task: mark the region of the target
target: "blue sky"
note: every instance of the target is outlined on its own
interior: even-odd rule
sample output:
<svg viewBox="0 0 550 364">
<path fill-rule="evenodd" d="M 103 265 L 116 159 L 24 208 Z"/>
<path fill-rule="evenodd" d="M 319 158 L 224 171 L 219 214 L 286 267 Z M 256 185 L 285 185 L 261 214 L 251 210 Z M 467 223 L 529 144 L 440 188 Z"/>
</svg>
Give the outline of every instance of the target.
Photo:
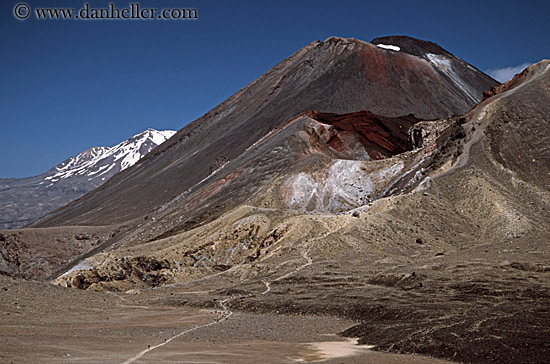
<svg viewBox="0 0 550 364">
<path fill-rule="evenodd" d="M 25 1 L 30 7 L 82 7 L 86 1 L 40 0 L 2 0 L 0 4 L 0 144 L 0 177 L 21 177 L 39 174 L 67 158 L 93 146 L 111 146 L 148 128 L 178 130 L 205 113 L 300 48 L 317 39 L 323 40 L 332 35 L 367 40 L 386 35 L 407 35 L 432 41 L 484 71 L 516 67 L 550 57 L 550 2 L 546 1 L 310 1 L 297 0 L 263 1 L 195 1 L 138 1 L 142 7 L 177 7 L 196 8 L 200 14 L 198 20 L 118 20 L 114 21 L 36 20 L 32 14 L 27 20 L 17 20 L 13 14 L 15 5 Z M 88 1 L 92 7 L 108 6 L 109 1 Z M 113 1 L 118 8 L 128 7 L 130 1 Z"/>
</svg>

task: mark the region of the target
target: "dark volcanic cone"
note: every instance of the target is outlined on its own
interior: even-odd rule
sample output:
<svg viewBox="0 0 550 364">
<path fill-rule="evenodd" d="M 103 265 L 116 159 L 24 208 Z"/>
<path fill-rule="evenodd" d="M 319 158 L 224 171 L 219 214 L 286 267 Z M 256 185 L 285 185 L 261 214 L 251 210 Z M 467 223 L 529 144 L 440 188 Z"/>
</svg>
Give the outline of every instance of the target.
<svg viewBox="0 0 550 364">
<path fill-rule="evenodd" d="M 97 225 L 120 223 L 149 214 L 177 197 L 194 189 L 226 161 L 233 161 L 260 140 L 269 137 L 270 133 L 296 115 L 312 109 L 325 113 L 349 113 L 364 109 L 380 115 L 394 116 L 413 114 L 417 117 L 431 119 L 465 112 L 482 99 L 482 93 L 497 83 L 487 76 L 448 53 L 436 56 L 432 62 L 407 53 L 388 50 L 363 41 L 331 37 L 324 42 L 314 41 L 274 67 L 262 76 L 199 119 L 182 129 L 175 136 L 151 153 L 135 167 L 117 175 L 100 188 L 60 210 L 40 220 L 35 226 L 76 225 L 80 224 Z M 474 84 L 462 79 L 462 68 L 455 69 L 456 64 L 469 69 L 477 77 Z M 422 49 L 426 43 L 418 42 L 418 48 Z"/>
<path fill-rule="evenodd" d="M 37 254 L 25 236 L 37 230 L 36 241 L 49 241 L 58 250 L 82 242 L 82 249 L 100 243 L 74 271 L 55 279 L 54 284 L 82 289 L 127 292 L 124 299 L 158 307 L 194 305 L 252 311 L 262 321 L 262 312 L 271 312 L 267 323 L 285 314 L 341 316 L 363 322 L 344 333 L 382 350 L 431 355 L 463 363 L 548 363 L 550 335 L 549 231 L 550 221 L 550 155 L 548 145 L 550 130 L 550 60 L 535 64 L 509 85 L 464 114 L 418 123 L 408 113 L 440 115 L 477 97 L 465 79 L 478 71 L 432 44 L 401 38 L 383 40 L 379 47 L 357 41 L 332 39 L 308 46 L 188 127 L 136 166 L 114 177 L 103 187 L 44 220 L 42 224 L 98 224 L 125 221 L 118 234 L 102 243 L 111 228 L 89 227 L 89 235 L 67 236 L 59 242 L 51 238 L 54 233 L 77 232 L 83 226 L 30 229 L 5 233 L 1 259 L 20 261 L 23 275 L 60 262 L 48 257 L 32 260 L 29 253 Z M 415 123 L 408 130 L 410 149 L 402 154 L 405 126 Z M 13 307 L 12 287 L 5 294 L 5 306 Z M 208 329 L 217 340 L 225 324 Z M 19 323 L 29 328 L 29 320 L 20 316 Z M 233 326 L 236 335 L 251 331 Z M 29 256 L 18 253 L 28 243 Z M 365 105 L 380 97 L 382 104 Z M 433 94 L 440 103 L 431 104 Z"/>
</svg>

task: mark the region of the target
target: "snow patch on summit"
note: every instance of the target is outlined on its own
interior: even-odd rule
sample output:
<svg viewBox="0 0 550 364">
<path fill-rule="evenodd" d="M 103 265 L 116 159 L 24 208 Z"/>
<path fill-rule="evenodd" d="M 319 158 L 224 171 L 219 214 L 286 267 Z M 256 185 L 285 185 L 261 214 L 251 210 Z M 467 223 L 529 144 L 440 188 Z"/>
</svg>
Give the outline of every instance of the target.
<svg viewBox="0 0 550 364">
<path fill-rule="evenodd" d="M 377 47 L 384 49 L 395 51 L 400 51 L 400 47 L 398 46 L 392 45 L 380 44 L 376 44 Z"/>
</svg>

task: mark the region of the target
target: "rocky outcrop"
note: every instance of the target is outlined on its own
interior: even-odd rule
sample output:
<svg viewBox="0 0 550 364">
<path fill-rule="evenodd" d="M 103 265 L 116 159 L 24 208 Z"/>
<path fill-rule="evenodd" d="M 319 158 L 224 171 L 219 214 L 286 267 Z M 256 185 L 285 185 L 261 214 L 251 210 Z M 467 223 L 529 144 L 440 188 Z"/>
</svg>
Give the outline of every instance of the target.
<svg viewBox="0 0 550 364">
<path fill-rule="evenodd" d="M 511 79 L 507 81 L 502 84 L 491 87 L 491 88 L 483 93 L 483 101 L 491 97 L 502 93 L 509 90 L 517 85 L 519 81 L 525 77 L 529 74 L 529 68 L 526 68 L 521 72 L 517 74 Z"/>
<path fill-rule="evenodd" d="M 36 280 L 42 280 L 46 279 L 61 269 L 76 257 L 80 256 L 99 246 L 114 235 L 113 229 L 97 227 L 65 227 L 61 228 L 23 229 L 0 231 L 0 274 Z"/>
</svg>

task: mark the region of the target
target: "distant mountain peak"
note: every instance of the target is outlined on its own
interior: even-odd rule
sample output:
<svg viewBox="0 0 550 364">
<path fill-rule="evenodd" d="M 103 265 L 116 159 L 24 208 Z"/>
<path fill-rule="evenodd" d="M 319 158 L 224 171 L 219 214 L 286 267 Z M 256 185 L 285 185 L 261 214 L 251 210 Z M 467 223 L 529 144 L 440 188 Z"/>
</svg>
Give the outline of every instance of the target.
<svg viewBox="0 0 550 364">
<path fill-rule="evenodd" d="M 133 165 L 154 148 L 175 134 L 177 132 L 170 130 L 159 131 L 150 128 L 112 147 L 94 147 L 68 159 L 50 170 L 45 178 L 46 181 L 54 182 L 74 176 L 87 176 L 89 181 L 101 177 L 101 181 L 104 181 L 113 175 Z"/>
<path fill-rule="evenodd" d="M 176 131 L 168 130 L 160 131 L 150 128 L 112 147 L 95 146 L 65 160 L 41 175 L 26 178 L 10 179 L 4 179 L 5 183 L 0 183 L 0 229 L 19 227 L 31 222 L 44 214 L 62 206 L 71 201 L 100 186 L 116 173 L 132 166 L 153 149 L 174 135 Z"/>
</svg>

